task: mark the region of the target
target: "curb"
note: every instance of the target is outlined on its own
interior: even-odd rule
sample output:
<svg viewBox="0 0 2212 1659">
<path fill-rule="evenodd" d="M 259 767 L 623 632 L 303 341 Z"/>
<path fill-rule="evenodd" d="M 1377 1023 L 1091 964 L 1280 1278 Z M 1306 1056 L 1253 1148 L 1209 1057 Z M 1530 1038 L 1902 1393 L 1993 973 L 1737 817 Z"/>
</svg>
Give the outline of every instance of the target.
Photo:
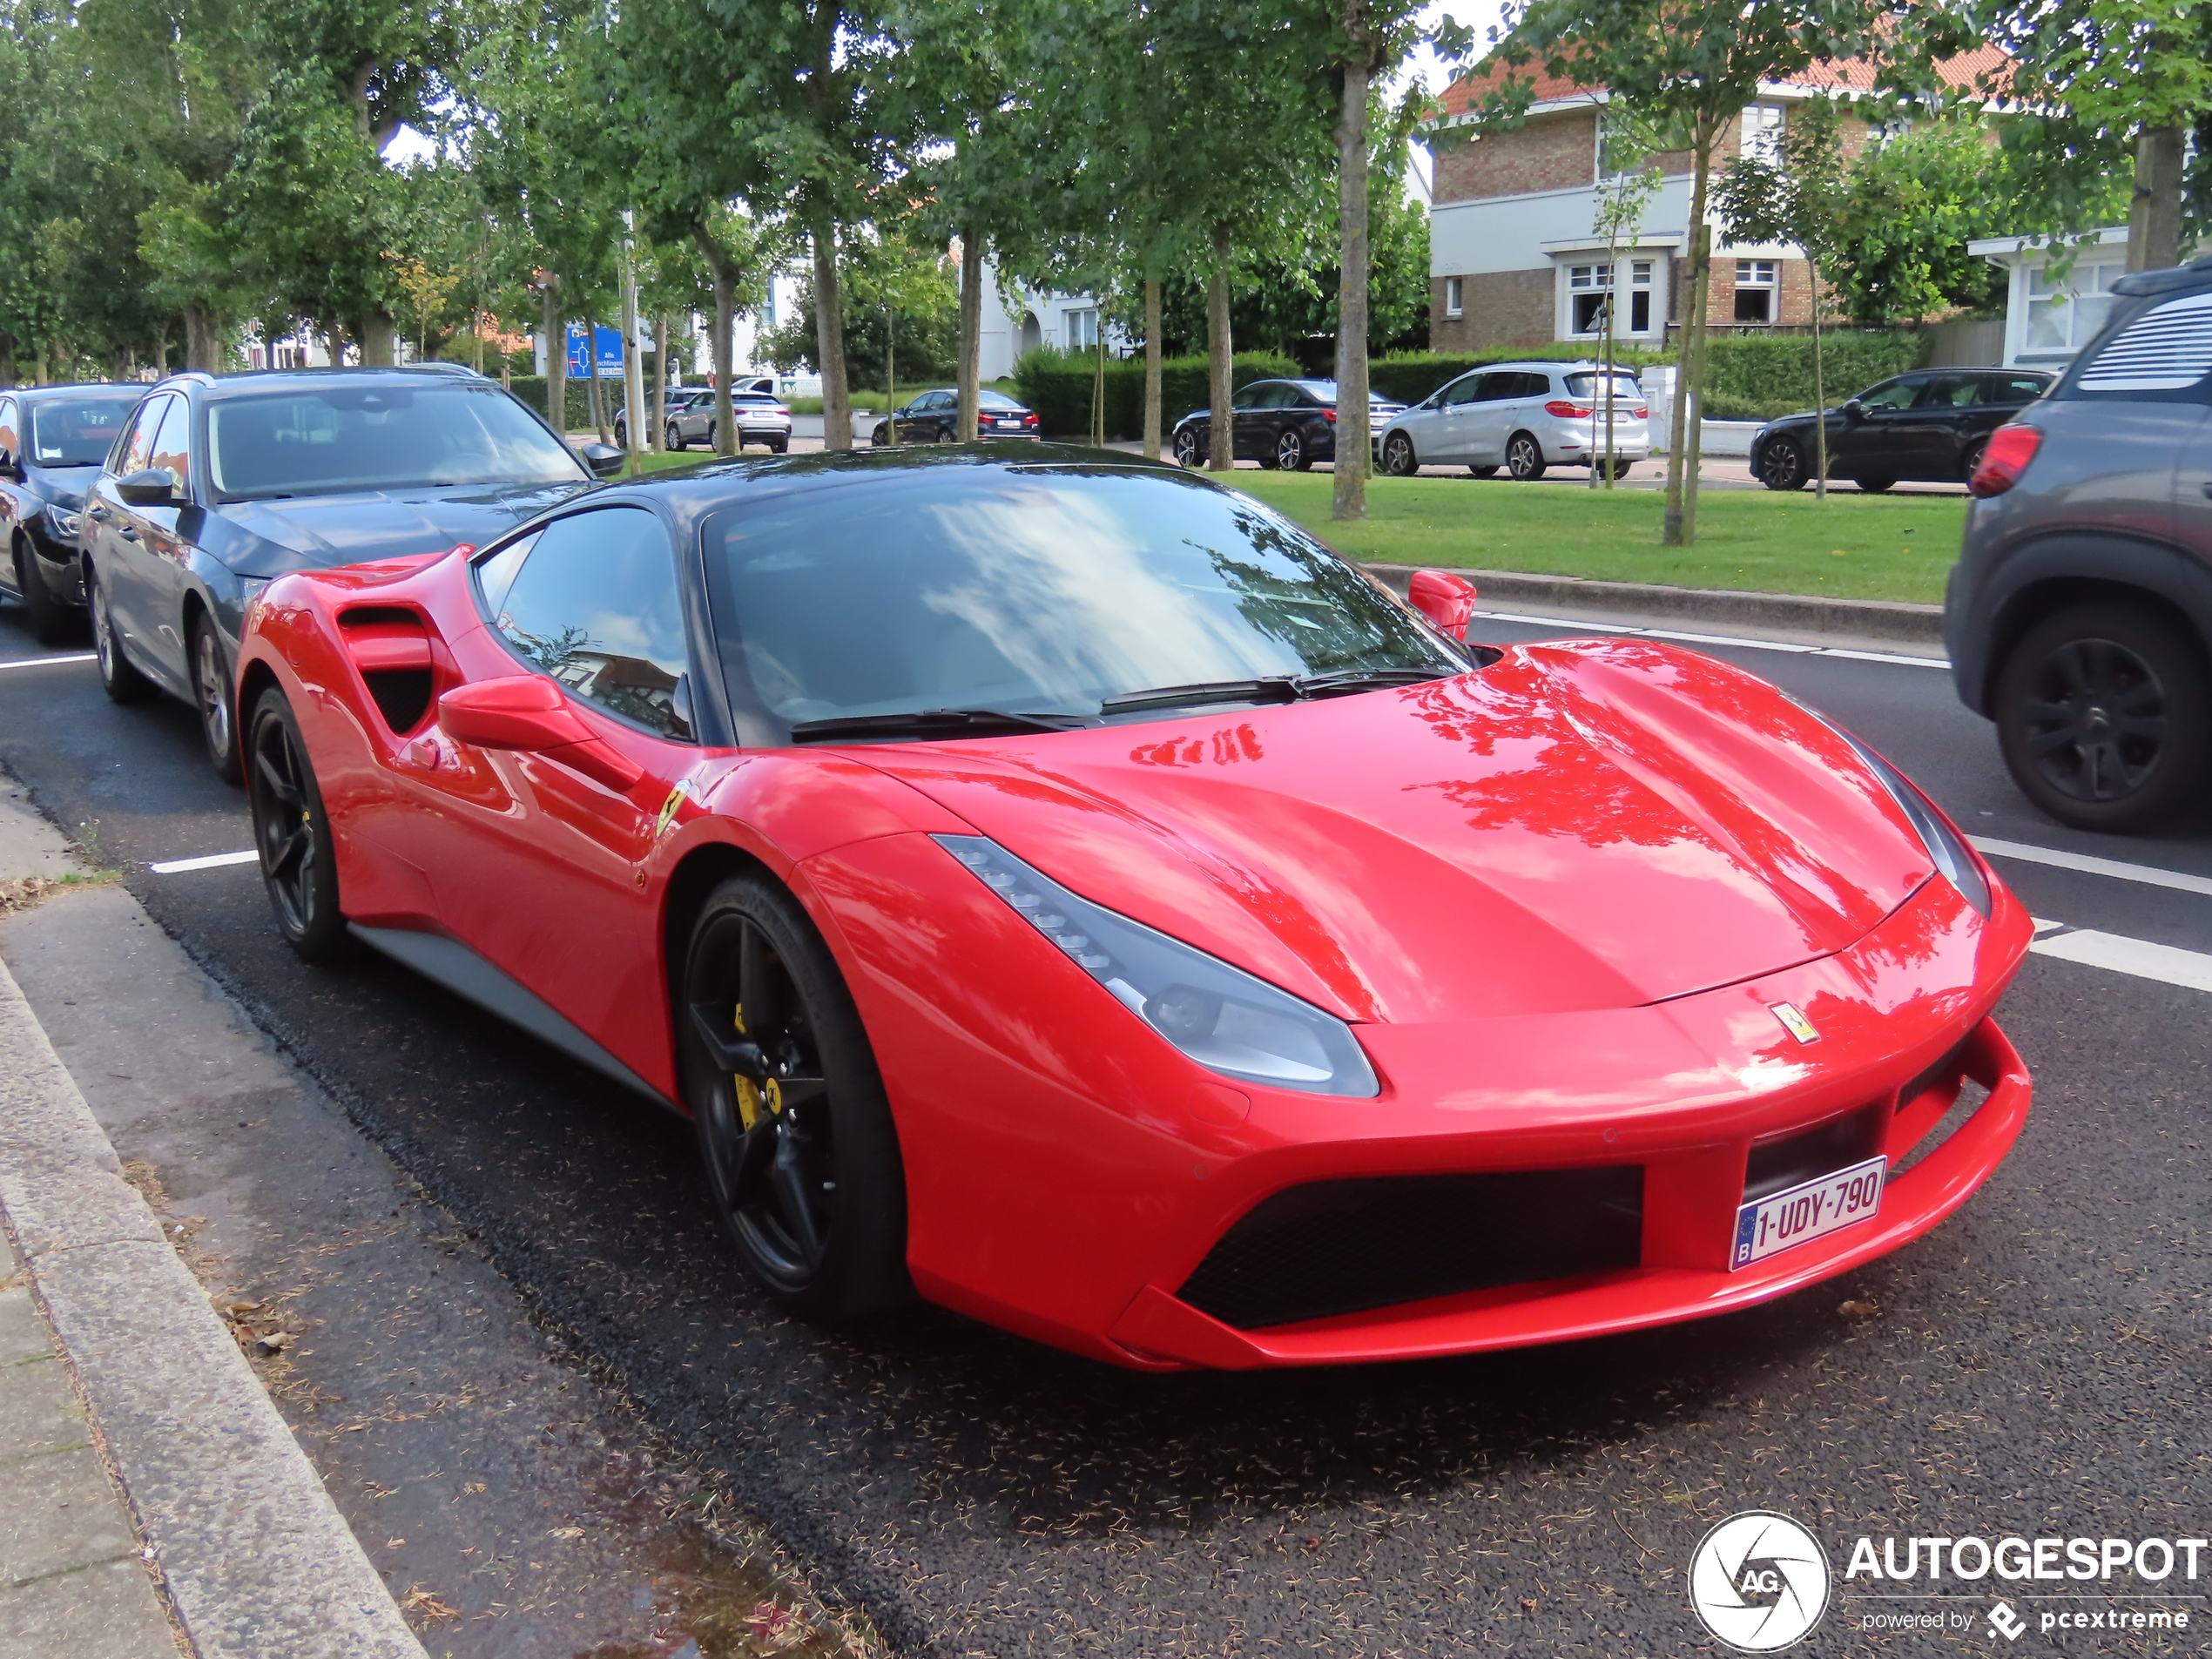
<svg viewBox="0 0 2212 1659">
<path fill-rule="evenodd" d="M 116 1154 L 3 963 L 0 965 L 0 1206 L 64 1359 L 76 1377 L 183 1629 L 199 1659 L 426 1659 L 422 1649 L 260 1381 L 140 1195 L 125 1182 Z"/>
<path fill-rule="evenodd" d="M 1707 623 L 1861 638 L 1887 639 L 1940 647 L 1942 641 L 1942 606 L 1725 590 L 1697 590 L 1575 577 L 1439 566 L 1474 583 L 1484 604 L 1498 600 L 1595 612 L 1672 617 Z M 1365 567 L 1401 595 L 1416 566 L 1369 563 Z"/>
</svg>

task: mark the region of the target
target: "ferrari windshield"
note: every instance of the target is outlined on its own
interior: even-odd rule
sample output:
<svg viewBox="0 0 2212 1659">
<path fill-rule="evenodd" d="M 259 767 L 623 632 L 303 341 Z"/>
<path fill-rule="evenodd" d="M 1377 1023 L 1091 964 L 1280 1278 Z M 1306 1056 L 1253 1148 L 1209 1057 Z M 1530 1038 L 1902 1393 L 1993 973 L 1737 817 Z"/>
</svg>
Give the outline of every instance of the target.
<svg viewBox="0 0 2212 1659">
<path fill-rule="evenodd" d="M 41 467 L 74 467 L 102 463 L 125 420 L 144 393 L 142 386 L 109 393 L 90 393 L 34 404 L 30 410 L 32 442 L 29 461 Z"/>
<path fill-rule="evenodd" d="M 1467 664 L 1413 616 L 1295 525 L 1250 499 L 1176 471 L 1095 465 L 1043 464 L 988 469 L 944 467 L 859 478 L 724 512 L 705 527 L 711 595 L 732 698 L 750 743 L 783 743 L 808 723 L 943 711 L 981 711 L 1091 723 L 1107 718 L 1159 718 L 1178 706 L 1284 700 L 1285 685 L 1339 676 L 1332 689 L 1459 674 Z"/>
<path fill-rule="evenodd" d="M 214 489 L 226 500 L 275 499 L 448 485 L 522 486 L 582 481 L 589 475 L 583 467 L 515 401 L 496 387 L 435 381 L 411 386 L 379 379 L 363 384 L 318 386 L 216 401 L 209 407 L 209 458 Z"/>
</svg>

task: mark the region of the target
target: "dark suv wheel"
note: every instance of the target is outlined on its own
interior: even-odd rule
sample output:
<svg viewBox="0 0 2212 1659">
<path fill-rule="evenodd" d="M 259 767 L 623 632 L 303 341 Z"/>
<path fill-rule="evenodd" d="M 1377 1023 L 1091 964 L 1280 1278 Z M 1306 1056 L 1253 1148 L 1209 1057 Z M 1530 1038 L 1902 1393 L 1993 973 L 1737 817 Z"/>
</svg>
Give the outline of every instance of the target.
<svg viewBox="0 0 2212 1659">
<path fill-rule="evenodd" d="M 2063 824 L 2086 830 L 2126 833 L 2153 824 L 2202 788 L 2212 749 L 2212 705 L 2200 658 L 2174 627 L 2148 610 L 2120 603 L 2099 603 L 2062 610 L 2036 625 L 2015 645 L 2000 670 L 1994 710 L 2003 758 L 2018 786 L 2038 807 Z"/>
<path fill-rule="evenodd" d="M 1759 478 L 1768 489 L 1777 491 L 1790 491 L 1804 488 L 1811 474 L 1804 450 L 1794 438 L 1778 436 L 1770 440 L 1762 456 Z"/>
</svg>

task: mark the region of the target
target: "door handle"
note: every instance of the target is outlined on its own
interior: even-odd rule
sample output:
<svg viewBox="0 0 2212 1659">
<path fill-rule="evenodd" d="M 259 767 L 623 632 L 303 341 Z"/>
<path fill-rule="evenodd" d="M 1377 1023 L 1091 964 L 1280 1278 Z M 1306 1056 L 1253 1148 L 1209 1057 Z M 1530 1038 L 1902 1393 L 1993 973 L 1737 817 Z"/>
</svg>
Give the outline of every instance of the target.
<svg viewBox="0 0 2212 1659">
<path fill-rule="evenodd" d="M 124 539 L 134 542 L 138 540 L 138 534 L 135 528 L 125 524 L 119 530 L 120 536 Z"/>
<path fill-rule="evenodd" d="M 97 505 L 88 509 L 87 516 L 94 522 L 105 523 L 109 521 L 110 514 L 105 507 Z"/>
</svg>

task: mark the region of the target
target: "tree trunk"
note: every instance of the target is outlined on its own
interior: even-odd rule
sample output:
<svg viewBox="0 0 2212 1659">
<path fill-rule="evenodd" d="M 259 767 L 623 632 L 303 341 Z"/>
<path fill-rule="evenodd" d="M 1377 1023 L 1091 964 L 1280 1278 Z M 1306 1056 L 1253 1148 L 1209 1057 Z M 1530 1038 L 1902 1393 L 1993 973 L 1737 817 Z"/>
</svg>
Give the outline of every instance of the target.
<svg viewBox="0 0 2212 1659">
<path fill-rule="evenodd" d="M 1696 542 L 1702 461 L 1703 397 L 1709 362 L 1711 227 L 1703 221 L 1702 211 L 1693 213 L 1692 248 L 1695 270 L 1692 295 L 1695 348 L 1684 395 L 1689 403 L 1683 489 L 1680 505 L 1680 545 L 1691 545 Z"/>
<path fill-rule="evenodd" d="M 650 447 L 657 453 L 664 450 L 666 420 L 666 395 L 672 325 L 670 316 L 664 312 L 656 319 L 655 335 L 657 347 L 655 382 L 651 404 L 652 425 Z"/>
<path fill-rule="evenodd" d="M 1361 520 L 1366 516 L 1366 487 L 1371 462 L 1369 376 L 1367 346 L 1370 280 L 1367 117 L 1370 42 L 1365 0 L 1345 0 L 1342 20 L 1350 43 L 1336 135 L 1339 172 L 1340 266 L 1336 372 L 1337 412 L 1332 516 L 1333 521 Z"/>
<path fill-rule="evenodd" d="M 2126 266 L 2129 273 L 2168 268 L 2181 262 L 2181 227 L 2185 130 L 2179 125 L 2142 129 L 2137 140 L 2134 192 L 2129 219 Z"/>
<path fill-rule="evenodd" d="M 1676 395 L 1670 425 L 1669 457 L 1662 543 L 1670 546 L 1689 545 L 1695 539 L 1696 501 L 1702 438 L 1700 415 L 1704 374 L 1706 317 L 1710 268 L 1710 231 L 1705 221 L 1712 155 L 1720 128 L 1702 119 L 1695 140 L 1689 287 L 1681 346 L 1678 351 Z"/>
<path fill-rule="evenodd" d="M 202 302 L 193 301 L 182 307 L 185 333 L 185 368 L 212 373 L 219 371 L 222 366 L 219 361 L 221 345 L 219 331 L 212 310 Z"/>
<path fill-rule="evenodd" d="M 980 331 L 984 240 L 981 233 L 972 226 L 962 231 L 959 304 L 960 343 L 958 362 L 955 438 L 961 442 L 972 442 L 978 437 L 980 406 Z"/>
<path fill-rule="evenodd" d="M 327 355 L 332 367 L 343 367 L 347 337 L 341 326 L 334 320 L 326 320 L 322 326 Z"/>
<path fill-rule="evenodd" d="M 823 385 L 824 446 L 826 450 L 844 450 L 852 448 L 851 404 L 846 379 L 841 316 L 841 300 L 834 224 L 826 207 L 817 209 L 812 230 L 817 319 L 818 357 Z"/>
<path fill-rule="evenodd" d="M 1144 283 L 1145 372 L 1143 423 L 1143 455 L 1155 461 L 1161 457 L 1163 418 L 1162 282 L 1150 279 Z"/>
<path fill-rule="evenodd" d="M 1224 221 L 1214 225 L 1211 234 L 1212 266 L 1208 291 L 1210 470 L 1226 471 L 1233 469 L 1232 356 L 1231 332 L 1229 265 L 1231 251 L 1230 227 Z"/>
<path fill-rule="evenodd" d="M 568 428 L 566 394 L 567 358 L 564 321 L 559 302 L 559 279 L 548 273 L 543 294 L 543 337 L 544 341 L 549 419 L 556 432 L 565 437 Z"/>
<path fill-rule="evenodd" d="M 1817 261 L 1809 257 L 1807 261 L 1809 279 L 1811 284 L 1813 358 L 1817 417 L 1816 424 L 1816 499 L 1825 502 L 1827 494 L 1828 449 L 1822 328 L 1823 296 Z"/>
<path fill-rule="evenodd" d="M 1104 332 L 1103 326 L 1097 327 L 1094 344 L 1095 361 L 1090 441 L 1095 447 L 1103 448 L 1106 441 L 1105 405 L 1105 352 Z M 1104 294 L 1099 296 L 1102 325 Z"/>
<path fill-rule="evenodd" d="M 598 321 L 595 313 L 587 308 L 583 316 L 586 341 L 587 396 L 588 416 L 596 430 L 598 442 L 611 447 L 608 419 L 605 414 L 597 352 Z"/>
<path fill-rule="evenodd" d="M 733 370 L 733 286 L 725 252 L 703 220 L 693 223 L 693 234 L 711 270 L 714 295 L 711 334 L 711 375 L 715 392 L 715 448 L 718 454 L 727 455 L 738 453 L 732 390 Z"/>
<path fill-rule="evenodd" d="M 391 367 L 394 363 L 394 334 L 396 325 L 389 314 L 379 308 L 373 307 L 362 314 L 354 332 L 360 346 L 361 367 Z"/>
</svg>

